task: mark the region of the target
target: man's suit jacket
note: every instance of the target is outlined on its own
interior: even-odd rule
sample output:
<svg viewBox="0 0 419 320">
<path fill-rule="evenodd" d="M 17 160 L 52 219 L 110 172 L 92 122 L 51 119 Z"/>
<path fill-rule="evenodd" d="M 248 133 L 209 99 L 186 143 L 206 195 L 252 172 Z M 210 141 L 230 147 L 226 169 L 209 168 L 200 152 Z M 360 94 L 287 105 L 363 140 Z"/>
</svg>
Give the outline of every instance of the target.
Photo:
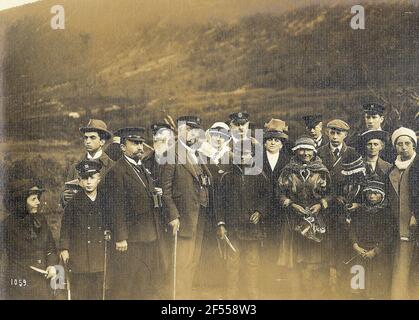
<svg viewBox="0 0 419 320">
<path fill-rule="evenodd" d="M 202 185 L 197 170 L 211 178 L 211 174 L 205 165 L 193 165 L 186 155 L 185 149 L 180 143 L 176 151 L 176 164 L 166 164 L 162 166 L 161 178 L 163 193 L 163 201 L 165 205 L 167 213 L 167 222 L 180 218 L 180 226 L 179 235 L 183 237 L 192 237 L 196 230 L 200 208 L 202 204 L 202 197 L 206 195 L 206 199 L 209 199 L 208 187 Z M 168 151 L 173 153 L 173 150 Z"/>
<path fill-rule="evenodd" d="M 324 135 L 322 135 L 322 139 L 320 144 L 321 145 L 316 148 L 318 149 L 324 146 L 329 144 L 329 142 L 328 138 Z M 316 143 L 317 145 L 317 142 Z"/>
<path fill-rule="evenodd" d="M 332 193 L 336 195 L 336 191 L 340 189 L 339 187 L 343 184 L 344 177 L 341 172 L 343 168 L 342 165 L 347 157 L 359 157 L 359 155 L 354 148 L 347 146 L 344 142 L 339 156 L 336 160 L 331 150 L 330 143 L 318 149 L 318 156 L 321 158 L 323 163 L 329 171 L 331 177 Z M 334 196 L 330 196 L 329 201 L 333 201 L 336 200 Z"/>
<path fill-rule="evenodd" d="M 154 208 L 153 200 L 154 186 L 151 177 L 143 165 L 141 170 L 136 172 L 133 165 L 129 163 L 125 157 L 121 157 L 109 171 L 105 178 L 105 186 L 107 194 L 106 207 L 106 212 L 109 219 L 114 236 L 114 240 L 118 241 L 127 240 L 130 242 L 149 242 L 158 239 L 160 227 L 159 225 L 158 210 Z"/>
<path fill-rule="evenodd" d="M 347 146 L 344 142 L 339 156 L 336 160 L 332 152 L 330 143 L 318 149 L 318 155 L 322 160 L 323 163 L 329 171 L 331 176 L 332 181 L 333 183 L 334 178 L 338 178 L 343 175 L 341 174 L 342 168 L 342 164 L 347 157 L 355 156 L 359 156 L 359 155 L 354 148 Z"/>
</svg>

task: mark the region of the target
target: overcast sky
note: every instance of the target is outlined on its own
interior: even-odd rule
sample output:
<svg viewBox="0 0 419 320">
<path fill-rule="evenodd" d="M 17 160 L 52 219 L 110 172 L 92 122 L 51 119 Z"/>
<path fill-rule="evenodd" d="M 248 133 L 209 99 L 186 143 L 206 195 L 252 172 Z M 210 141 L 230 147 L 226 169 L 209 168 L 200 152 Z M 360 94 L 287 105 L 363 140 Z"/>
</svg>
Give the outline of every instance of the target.
<svg viewBox="0 0 419 320">
<path fill-rule="evenodd" d="M 18 6 L 20 6 L 29 3 L 40 1 L 41 0 L 0 0 L 0 10 L 3 10 Z"/>
</svg>

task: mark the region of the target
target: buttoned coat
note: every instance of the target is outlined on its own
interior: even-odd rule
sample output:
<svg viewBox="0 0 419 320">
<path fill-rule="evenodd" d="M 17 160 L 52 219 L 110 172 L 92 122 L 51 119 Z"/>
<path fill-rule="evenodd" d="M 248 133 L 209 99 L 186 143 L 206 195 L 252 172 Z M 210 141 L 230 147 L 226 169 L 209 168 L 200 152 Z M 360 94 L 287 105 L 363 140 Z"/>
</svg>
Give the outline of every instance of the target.
<svg viewBox="0 0 419 320">
<path fill-rule="evenodd" d="M 95 201 L 91 200 L 84 191 L 78 192 L 68 204 L 65 209 L 61 227 L 59 250 L 68 250 L 70 258 L 69 261 L 69 266 L 73 273 L 79 273 L 102 272 L 104 267 L 104 230 L 106 230 L 103 211 L 101 204 L 103 194 L 100 188 Z"/>
<path fill-rule="evenodd" d="M 104 185 L 106 191 L 105 208 L 105 212 L 110 223 L 113 235 L 113 240 L 118 241 L 126 240 L 129 242 L 150 242 L 158 239 L 160 230 L 158 209 L 154 208 L 153 198 L 152 194 L 155 192 L 151 174 L 143 167 L 137 172 L 124 156 L 115 163 L 106 175 Z"/>
</svg>

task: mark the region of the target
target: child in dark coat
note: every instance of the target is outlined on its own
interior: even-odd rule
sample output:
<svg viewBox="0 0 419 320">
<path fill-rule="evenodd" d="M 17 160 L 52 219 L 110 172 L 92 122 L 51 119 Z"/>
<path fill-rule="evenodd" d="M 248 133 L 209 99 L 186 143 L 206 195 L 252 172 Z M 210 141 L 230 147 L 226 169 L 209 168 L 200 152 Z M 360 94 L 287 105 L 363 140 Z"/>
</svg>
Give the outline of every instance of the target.
<svg viewBox="0 0 419 320">
<path fill-rule="evenodd" d="M 360 277 L 356 285 L 351 283 L 353 293 L 361 294 L 361 297 L 371 299 L 377 298 L 382 299 L 387 297 L 389 286 L 389 257 L 388 252 L 389 242 L 391 238 L 391 215 L 386 204 L 387 202 L 384 184 L 377 179 L 372 180 L 368 180 L 362 192 L 362 204 L 351 216 L 351 221 L 349 229 L 349 233 L 352 247 L 354 251 L 354 256 L 348 258 L 349 264 L 353 269 L 355 265 L 363 267 L 364 272 L 364 277 Z"/>
</svg>

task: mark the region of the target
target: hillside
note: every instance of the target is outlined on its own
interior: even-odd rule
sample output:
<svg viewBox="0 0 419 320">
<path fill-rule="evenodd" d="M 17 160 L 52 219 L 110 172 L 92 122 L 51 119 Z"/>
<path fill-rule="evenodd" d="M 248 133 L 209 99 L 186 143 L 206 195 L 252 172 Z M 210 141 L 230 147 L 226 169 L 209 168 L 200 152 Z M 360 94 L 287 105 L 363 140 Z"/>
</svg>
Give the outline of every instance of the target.
<svg viewBox="0 0 419 320">
<path fill-rule="evenodd" d="M 45 1 L 1 13 L 5 30 L 3 69 L 5 115 L 1 124 L 8 137 L 27 136 L 26 126 L 33 129 L 30 138 L 65 137 L 73 135 L 80 122 L 95 114 L 109 121 L 113 128 L 133 122 L 145 125 L 162 117 L 164 111 L 176 116 L 186 112 L 200 113 L 206 121 L 225 118 L 232 109 L 246 108 L 257 113 L 254 120 L 260 125 L 273 111 L 278 116 L 289 116 L 292 120 L 311 108 L 319 108 L 328 115 L 330 107 L 339 107 L 348 119 L 351 115 L 350 109 L 370 99 L 376 99 L 370 88 L 392 92 L 398 88 L 413 88 L 419 86 L 419 39 L 419 8 L 411 4 L 366 4 L 367 30 L 355 31 L 348 26 L 351 17 L 349 7 L 340 5 L 298 8 L 304 1 L 262 1 L 259 5 L 253 0 L 227 2 L 223 1 L 177 1 L 159 0 L 150 5 L 150 1 L 123 0 L 116 2 L 109 0 L 67 0 L 62 2 L 66 10 L 66 30 L 54 31 L 49 28 L 49 8 L 54 1 Z M 82 118 L 74 120 L 68 117 L 69 112 L 78 112 Z"/>
</svg>

